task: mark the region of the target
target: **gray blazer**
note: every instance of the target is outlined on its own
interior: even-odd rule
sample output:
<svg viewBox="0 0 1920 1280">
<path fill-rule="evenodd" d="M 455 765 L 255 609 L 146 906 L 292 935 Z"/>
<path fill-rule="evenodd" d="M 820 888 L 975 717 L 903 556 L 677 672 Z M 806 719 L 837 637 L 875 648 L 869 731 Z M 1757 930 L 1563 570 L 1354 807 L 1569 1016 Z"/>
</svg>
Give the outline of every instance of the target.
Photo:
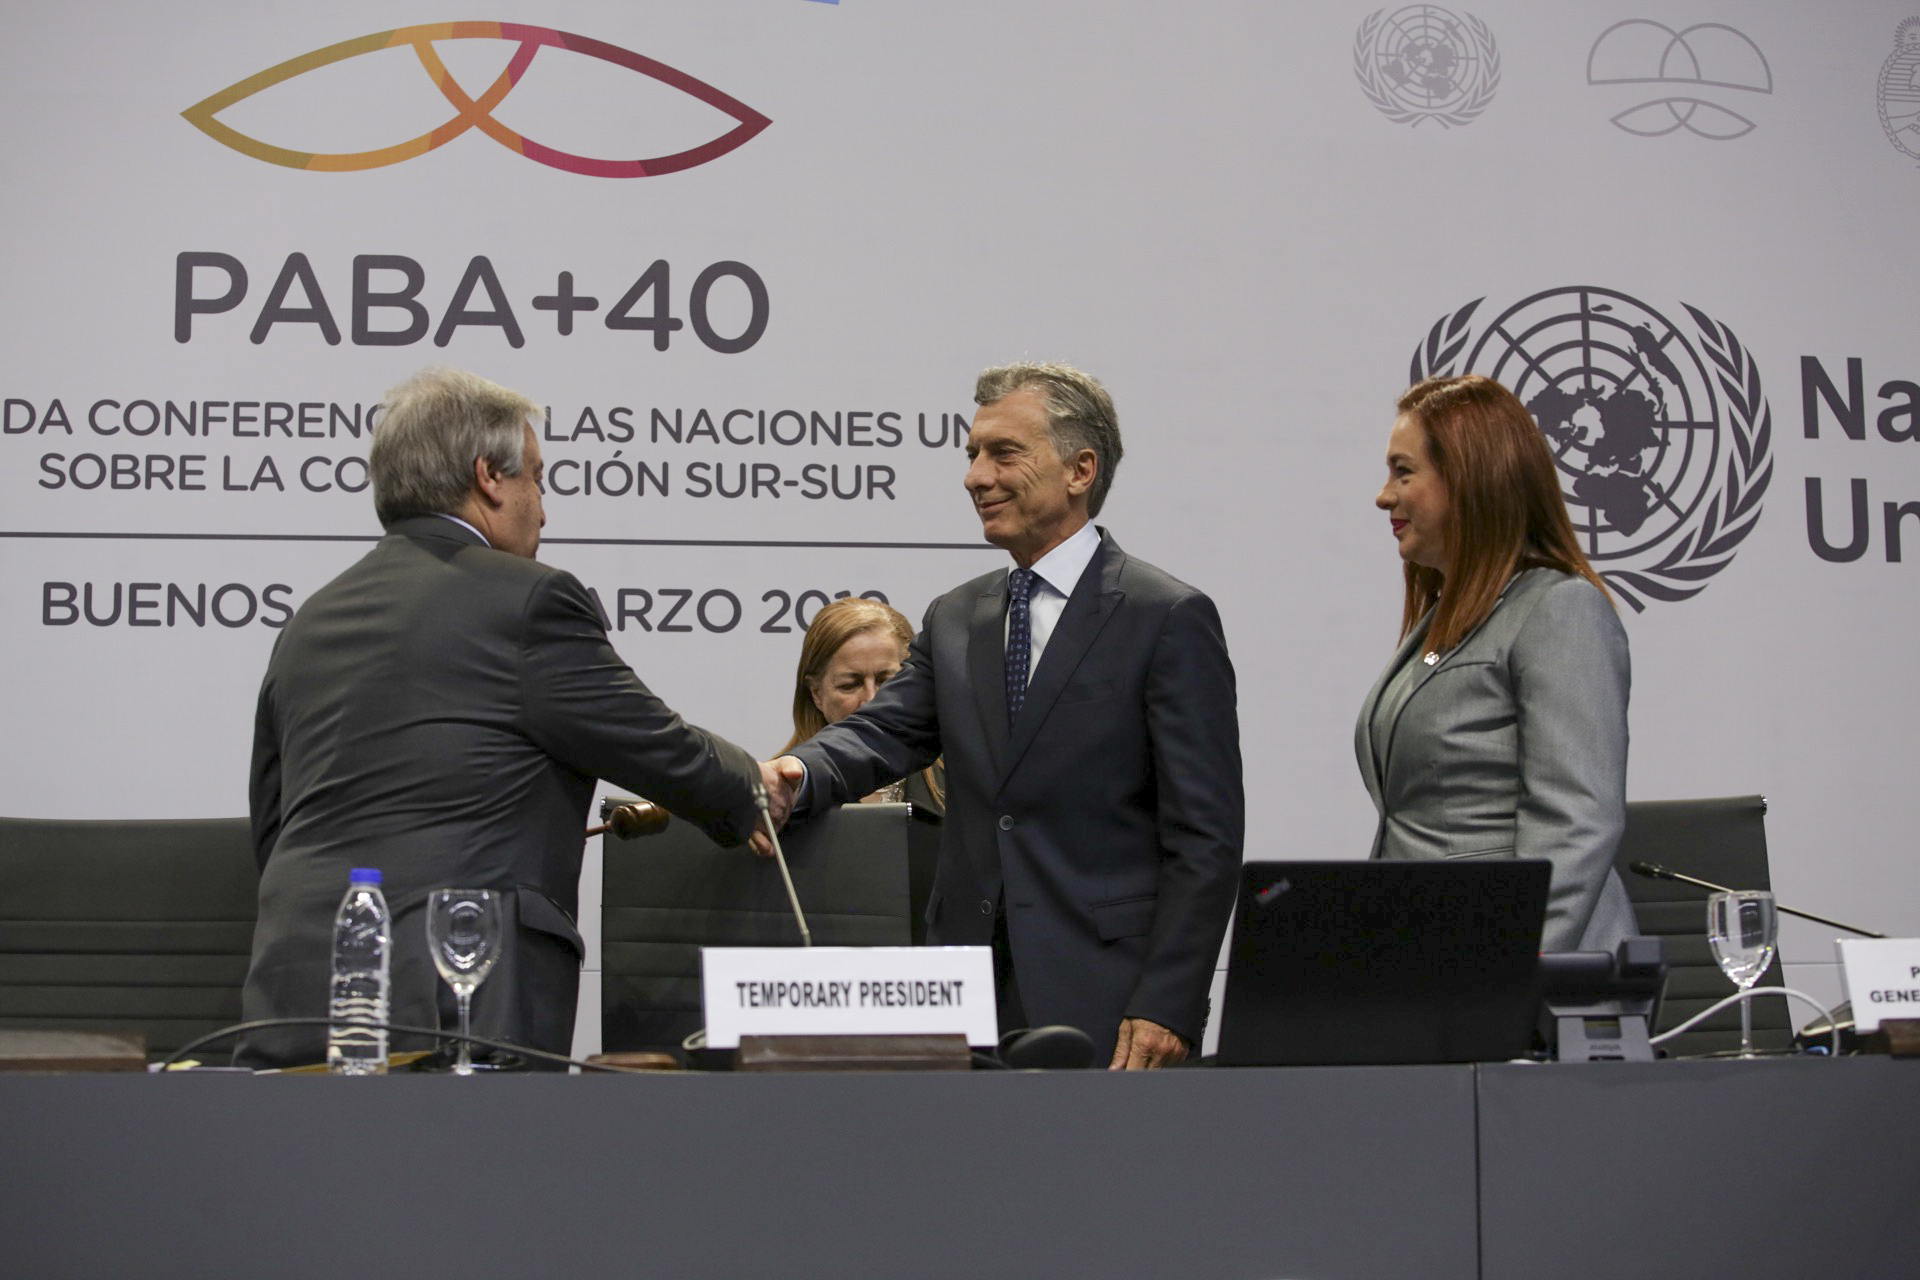
<svg viewBox="0 0 1920 1280">
<path fill-rule="evenodd" d="M 1369 693 L 1361 709 L 1355 742 L 1360 771 L 1380 815 L 1371 856 L 1385 859 L 1542 858 L 1554 864 L 1542 950 L 1609 950 L 1637 931 L 1632 908 L 1612 862 L 1624 827 L 1630 673 L 1627 636 L 1611 603 L 1586 580 L 1550 569 L 1530 569 L 1516 576 L 1487 620 L 1433 666 L 1418 666 L 1415 686 L 1385 734 L 1385 751 L 1376 758 L 1372 727 L 1385 687 L 1404 661 L 1420 664 L 1430 617 L 1419 622 Z"/>
</svg>

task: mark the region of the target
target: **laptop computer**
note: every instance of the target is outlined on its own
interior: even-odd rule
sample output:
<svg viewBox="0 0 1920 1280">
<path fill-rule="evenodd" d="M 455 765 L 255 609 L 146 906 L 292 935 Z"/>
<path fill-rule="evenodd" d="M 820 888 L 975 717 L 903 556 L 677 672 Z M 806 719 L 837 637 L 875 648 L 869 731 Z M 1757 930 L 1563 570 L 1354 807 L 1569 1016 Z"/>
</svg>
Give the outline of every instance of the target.
<svg viewBox="0 0 1920 1280">
<path fill-rule="evenodd" d="M 1224 1065 L 1404 1064 L 1503 1060 L 1523 1055 L 1531 1046 L 1538 1006 L 1538 956 L 1551 867 L 1545 860 L 1502 860 L 1277 862 L 1243 864 L 1225 988 L 1218 1059 Z"/>
</svg>

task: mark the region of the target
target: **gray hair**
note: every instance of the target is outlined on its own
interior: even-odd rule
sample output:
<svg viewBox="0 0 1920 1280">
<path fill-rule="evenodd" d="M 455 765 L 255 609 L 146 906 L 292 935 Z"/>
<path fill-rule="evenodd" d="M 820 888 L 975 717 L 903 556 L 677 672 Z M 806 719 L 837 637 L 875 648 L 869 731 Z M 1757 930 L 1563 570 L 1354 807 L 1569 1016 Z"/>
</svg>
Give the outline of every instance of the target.
<svg viewBox="0 0 1920 1280">
<path fill-rule="evenodd" d="M 1049 439 L 1063 462 L 1082 449 L 1092 449 L 1097 459 L 1096 475 L 1089 496 L 1089 516 L 1098 516 L 1123 452 L 1115 409 L 1110 395 L 1097 379 L 1069 365 L 1030 361 L 986 369 L 977 379 L 974 397 L 976 405 L 988 406 L 1020 390 L 1038 392 L 1047 413 Z"/>
<path fill-rule="evenodd" d="M 457 513 L 475 485 L 475 460 L 485 459 L 506 476 L 519 476 L 524 463 L 525 431 L 542 413 L 529 398 L 473 374 L 449 368 L 426 369 L 386 394 L 373 435 L 368 462 L 377 515 L 384 527 L 412 516 Z"/>
</svg>

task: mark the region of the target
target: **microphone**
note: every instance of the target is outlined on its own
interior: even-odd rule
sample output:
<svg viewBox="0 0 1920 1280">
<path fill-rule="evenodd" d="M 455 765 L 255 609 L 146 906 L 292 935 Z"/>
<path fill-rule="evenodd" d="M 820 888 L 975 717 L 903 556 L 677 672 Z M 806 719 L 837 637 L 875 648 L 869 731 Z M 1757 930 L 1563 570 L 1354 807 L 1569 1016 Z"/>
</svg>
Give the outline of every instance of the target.
<svg viewBox="0 0 1920 1280">
<path fill-rule="evenodd" d="M 810 931 L 795 889 L 776 826 L 771 816 L 768 796 L 763 782 L 756 775 L 752 784 L 754 801 L 769 838 L 793 913 L 796 920 L 804 947 L 811 947 L 812 943 Z"/>
<path fill-rule="evenodd" d="M 1630 871 L 1647 878 L 1671 880 L 1706 889 L 1713 892 L 1736 892 L 1730 888 L 1678 872 L 1657 864 L 1642 860 L 1635 860 L 1628 863 Z M 1775 902 L 1778 911 L 1869 938 L 1886 938 L 1885 934 L 1866 929 L 1801 910 Z"/>
<path fill-rule="evenodd" d="M 1094 1048 L 1090 1037 L 1079 1028 L 1058 1024 L 1007 1032 L 1000 1040 L 996 1054 L 1007 1068 L 1014 1070 L 1086 1069 L 1094 1065 Z"/>
</svg>

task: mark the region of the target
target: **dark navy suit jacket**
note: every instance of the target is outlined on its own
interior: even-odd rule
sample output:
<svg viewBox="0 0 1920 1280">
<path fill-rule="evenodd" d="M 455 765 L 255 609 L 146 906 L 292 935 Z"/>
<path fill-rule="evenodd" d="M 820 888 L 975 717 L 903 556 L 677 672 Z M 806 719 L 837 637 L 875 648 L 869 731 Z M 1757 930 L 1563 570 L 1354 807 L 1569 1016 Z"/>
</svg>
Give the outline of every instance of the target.
<svg viewBox="0 0 1920 1280">
<path fill-rule="evenodd" d="M 809 807 L 856 798 L 945 754 L 948 792 L 940 861 L 928 910 L 930 944 L 987 944 L 1003 902 L 1021 1001 L 1031 1023 L 1077 1025 L 1110 1055 L 1123 1016 L 1145 1017 L 1199 1043 L 1213 968 L 1234 900 L 1245 830 L 1234 676 L 1217 611 L 1208 596 L 1126 553 L 1102 530 L 1100 547 L 1073 591 L 1033 673 L 1019 719 L 1009 726 L 1003 673 L 1007 570 L 996 570 L 944 594 L 930 606 L 903 669 L 860 711 L 794 749 L 809 768 Z"/>
</svg>

